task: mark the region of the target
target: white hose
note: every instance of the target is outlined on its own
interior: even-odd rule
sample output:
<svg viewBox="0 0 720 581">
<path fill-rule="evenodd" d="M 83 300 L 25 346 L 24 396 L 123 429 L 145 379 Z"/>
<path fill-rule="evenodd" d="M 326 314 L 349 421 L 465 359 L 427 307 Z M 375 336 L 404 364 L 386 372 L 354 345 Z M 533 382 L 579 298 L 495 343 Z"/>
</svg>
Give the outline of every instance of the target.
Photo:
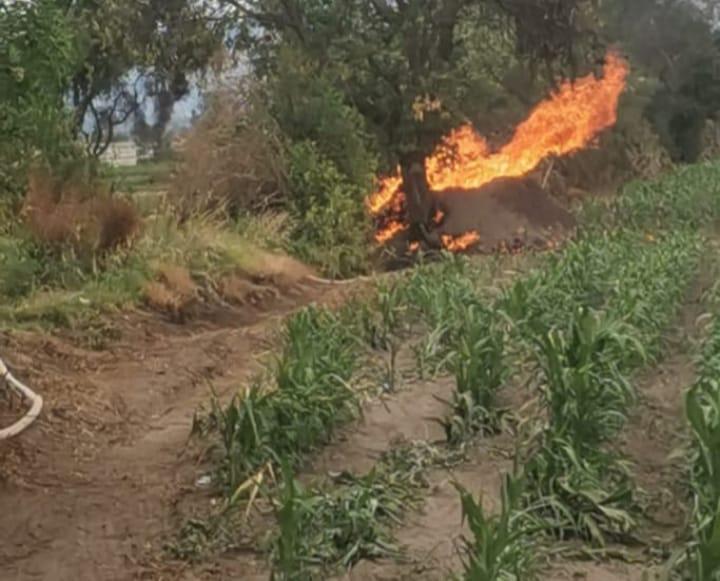
<svg viewBox="0 0 720 581">
<path fill-rule="evenodd" d="M 43 399 L 29 388 L 14 377 L 10 372 L 1 358 L 0 361 L 0 378 L 5 380 L 7 386 L 32 403 L 31 408 L 22 418 L 8 428 L 0 430 L 0 441 L 13 437 L 18 435 L 26 429 L 37 419 L 41 412 L 43 407 Z"/>
</svg>

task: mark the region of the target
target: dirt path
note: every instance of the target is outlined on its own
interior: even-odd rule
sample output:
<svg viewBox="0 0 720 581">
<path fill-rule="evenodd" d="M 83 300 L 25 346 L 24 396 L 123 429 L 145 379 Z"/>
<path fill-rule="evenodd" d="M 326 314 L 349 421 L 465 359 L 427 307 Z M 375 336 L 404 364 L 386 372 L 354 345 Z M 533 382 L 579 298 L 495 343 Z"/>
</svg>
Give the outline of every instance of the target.
<svg viewBox="0 0 720 581">
<path fill-rule="evenodd" d="M 138 314 L 117 323 L 123 338 L 107 351 L 93 353 L 62 340 L 23 332 L 0 338 L 0 349 L 15 371 L 46 396 L 46 411 L 34 427 L 20 438 L 0 445 L 0 580 L 98 581 L 136 579 L 139 561 L 174 523 L 171 518 L 173 506 L 188 488 L 193 488 L 198 475 L 194 459 L 182 457 L 194 414 L 200 404 L 209 400 L 209 380 L 220 395 L 231 391 L 252 370 L 259 354 L 268 349 L 267 342 L 278 318 L 304 304 L 328 297 L 333 287 L 306 284 L 258 308 L 224 312 L 212 321 L 182 327 L 159 321 L 158 317 Z"/>
</svg>

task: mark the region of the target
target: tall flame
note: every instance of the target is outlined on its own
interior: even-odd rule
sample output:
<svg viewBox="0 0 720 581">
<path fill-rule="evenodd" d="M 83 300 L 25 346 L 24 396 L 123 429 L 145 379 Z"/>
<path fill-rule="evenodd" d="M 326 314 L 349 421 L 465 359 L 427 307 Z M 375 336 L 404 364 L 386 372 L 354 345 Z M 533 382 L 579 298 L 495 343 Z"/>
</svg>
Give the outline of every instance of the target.
<svg viewBox="0 0 720 581">
<path fill-rule="evenodd" d="M 548 157 L 567 155 L 587 147 L 598 134 L 616 124 L 619 98 L 624 90 L 629 69 L 627 62 L 615 53 L 609 53 L 606 58 L 603 78 L 597 78 L 592 74 L 572 82 L 566 81 L 546 100 L 539 104 L 516 130 L 511 140 L 497 152 L 492 152 L 486 140 L 469 125 L 462 126 L 452 132 L 426 161 L 428 182 L 433 191 L 452 189 L 477 189 L 495 179 L 503 177 L 520 177 L 528 174 Z M 402 180 L 399 169 L 395 174 L 382 180 L 377 191 L 368 198 L 367 206 L 372 215 L 380 215 L 392 205 L 393 211 L 397 208 L 396 198 L 401 195 Z M 378 239 L 389 240 L 387 236 L 379 231 Z M 448 162 L 448 152 L 452 153 Z"/>
</svg>

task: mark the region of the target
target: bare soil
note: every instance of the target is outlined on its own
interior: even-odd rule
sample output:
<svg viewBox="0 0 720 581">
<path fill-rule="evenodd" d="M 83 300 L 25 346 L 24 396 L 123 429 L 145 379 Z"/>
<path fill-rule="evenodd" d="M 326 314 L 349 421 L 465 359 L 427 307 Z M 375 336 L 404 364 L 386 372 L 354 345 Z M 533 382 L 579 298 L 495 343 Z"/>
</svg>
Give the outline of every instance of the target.
<svg viewBox="0 0 720 581">
<path fill-rule="evenodd" d="M 75 336 L 16 332 L 0 335 L 0 351 L 15 373 L 44 395 L 47 407 L 38 423 L 21 437 L 0 445 L 0 580 L 115 581 L 135 580 L 268 579 L 268 569 L 256 550 L 239 551 L 208 562 L 193 564 L 169 562 L 160 547 L 194 509 L 209 509 L 214 496 L 195 484 L 208 470 L 202 454 L 186 446 L 195 411 L 210 398 L 210 385 L 220 397 L 228 394 L 256 369 L 257 360 L 272 347 L 273 333 L 280 319 L 300 306 L 314 301 L 339 302 L 357 286 L 331 286 L 306 280 L 302 284 L 252 284 L 255 299 L 200 312 L 181 325 L 151 312 L 136 312 L 111 320 L 109 346 L 96 352 Z M 619 444 L 631 462 L 646 508 L 635 548 L 611 547 L 606 555 L 566 554 L 550 564 L 540 578 L 602 581 L 654 579 L 659 567 L 657 553 L 677 543 L 683 534 L 686 516 L 683 467 L 668 458 L 684 442 L 682 393 L 693 381 L 692 353 L 687 341 L 698 338 L 702 292 L 709 281 L 700 281 L 681 311 L 664 360 L 638 378 L 639 402 Z M 498 508 L 502 475 L 512 469 L 513 437 L 503 434 L 483 440 L 470 450 L 468 461 L 451 471 L 433 470 L 422 511 L 408 514 L 404 525 L 396 531 L 398 542 L 407 549 L 405 561 L 362 562 L 345 577 L 352 580 L 441 580 L 458 567 L 457 545 L 463 532 L 460 502 L 453 481 L 480 495 L 484 505 L 491 512 Z M 430 381 L 401 380 L 396 392 L 367 404 L 363 419 L 343 430 L 338 440 L 316 454 L 306 466 L 304 477 L 311 478 L 338 471 L 367 472 L 395 441 L 441 441 L 444 435 L 435 419 L 446 415 L 446 401 L 454 386 L 449 378 Z M 503 390 L 504 403 L 516 410 L 529 398 L 520 381 Z M 0 419 L 16 413 L 0 403 Z M 244 294 L 244 286 L 233 280 L 227 286 Z"/>
<path fill-rule="evenodd" d="M 339 291 L 335 287 L 307 282 L 264 293 L 263 300 L 240 306 L 219 308 L 181 326 L 155 313 L 135 312 L 106 323 L 116 337 L 106 350 L 96 351 L 79 345 L 76 336 L 17 332 L 0 334 L 0 351 L 15 374 L 43 395 L 47 404 L 41 418 L 22 436 L 0 444 L 0 579 L 17 580 L 81 581 L 196 578 L 191 570 L 181 576 L 182 568 L 147 570 L 148 554 L 156 553 L 161 539 L 177 525 L 173 507 L 192 489 L 201 469 L 185 450 L 195 411 L 210 397 L 210 384 L 220 396 L 233 390 L 254 369 L 258 357 L 270 347 L 269 341 L 280 317 L 311 301 L 331 300 Z M 17 412 L 0 403 L 4 419 Z"/>
<path fill-rule="evenodd" d="M 480 249 L 492 250 L 501 245 L 511 246 L 515 244 L 532 247 L 545 248 L 548 241 L 562 238 L 576 226 L 574 217 L 534 180 L 529 178 L 516 179 L 497 179 L 479 190 L 469 191 L 447 191 L 440 195 L 440 203 L 447 213 L 447 217 L 438 230 L 440 234 L 458 235 L 471 230 L 477 231 L 480 237 Z"/>
</svg>

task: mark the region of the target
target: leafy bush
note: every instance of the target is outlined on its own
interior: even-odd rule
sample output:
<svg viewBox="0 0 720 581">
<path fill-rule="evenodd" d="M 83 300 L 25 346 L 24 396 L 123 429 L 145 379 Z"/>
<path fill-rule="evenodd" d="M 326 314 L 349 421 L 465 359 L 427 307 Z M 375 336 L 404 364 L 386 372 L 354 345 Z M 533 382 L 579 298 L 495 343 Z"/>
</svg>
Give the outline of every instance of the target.
<svg viewBox="0 0 720 581">
<path fill-rule="evenodd" d="M 291 146 L 290 161 L 291 212 L 296 222 L 296 229 L 291 247 L 299 257 L 312 264 L 320 266 L 327 275 L 344 277 L 364 271 L 367 267 L 370 230 L 370 222 L 363 204 L 364 192 L 344 176 L 332 161 L 322 155 L 313 142 L 302 142 Z"/>
<path fill-rule="evenodd" d="M 10 193 L 17 197 L 21 194 L 28 164 L 39 156 L 54 162 L 75 153 L 71 138 L 68 114 L 63 105 L 67 84 L 77 56 L 72 27 L 63 10 L 52 0 L 40 0 L 32 3 L 26 2 L 3 3 L 0 7 L 0 126 L 0 201 Z"/>
<path fill-rule="evenodd" d="M 268 87 L 272 113 L 283 132 L 292 142 L 312 141 L 316 146 L 319 155 L 333 163 L 337 170 L 354 186 L 365 192 L 372 186 L 377 170 L 377 160 L 362 117 L 355 108 L 347 104 L 341 92 L 325 79 L 319 68 L 297 52 L 289 49 L 282 49 L 280 53 L 276 71 Z"/>
</svg>

